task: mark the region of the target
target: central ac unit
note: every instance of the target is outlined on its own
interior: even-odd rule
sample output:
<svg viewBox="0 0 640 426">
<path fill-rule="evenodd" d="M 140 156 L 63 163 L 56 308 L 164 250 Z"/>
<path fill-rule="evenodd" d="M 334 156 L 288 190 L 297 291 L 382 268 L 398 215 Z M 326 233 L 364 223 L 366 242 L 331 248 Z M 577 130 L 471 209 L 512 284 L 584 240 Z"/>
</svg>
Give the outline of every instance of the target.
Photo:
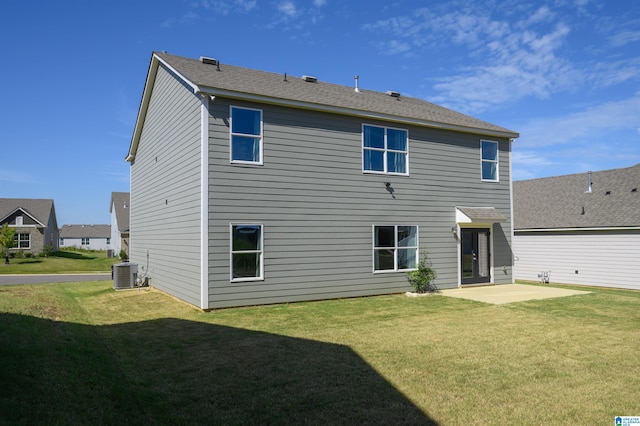
<svg viewBox="0 0 640 426">
<path fill-rule="evenodd" d="M 114 289 L 125 289 L 134 288 L 136 285 L 138 269 L 138 265 L 129 263 L 119 263 L 113 265 L 113 273 Z"/>
</svg>

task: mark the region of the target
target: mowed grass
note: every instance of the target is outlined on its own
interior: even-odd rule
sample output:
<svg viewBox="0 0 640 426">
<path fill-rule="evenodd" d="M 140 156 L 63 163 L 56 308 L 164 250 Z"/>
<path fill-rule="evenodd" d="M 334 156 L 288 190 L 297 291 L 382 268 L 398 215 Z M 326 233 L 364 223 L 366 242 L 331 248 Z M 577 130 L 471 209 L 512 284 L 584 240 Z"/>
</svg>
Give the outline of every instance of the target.
<svg viewBox="0 0 640 426">
<path fill-rule="evenodd" d="M 51 274 L 66 273 L 89 272 L 110 272 L 113 264 L 120 262 L 119 258 L 108 258 L 105 251 L 80 251 L 64 250 L 51 253 L 48 257 L 16 258 L 11 258 L 8 266 L 4 262 L 4 256 L 0 260 L 0 274 Z"/>
<path fill-rule="evenodd" d="M 45 424 L 412 424 L 458 425 L 463 424 L 587 425 L 612 424 L 616 415 L 640 415 L 640 292 L 590 288 L 591 294 L 495 306 L 438 295 L 414 299 L 399 295 L 253 307 L 202 312 L 153 289 L 113 291 L 108 281 L 46 285 L 0 287 L 0 423 Z"/>
</svg>

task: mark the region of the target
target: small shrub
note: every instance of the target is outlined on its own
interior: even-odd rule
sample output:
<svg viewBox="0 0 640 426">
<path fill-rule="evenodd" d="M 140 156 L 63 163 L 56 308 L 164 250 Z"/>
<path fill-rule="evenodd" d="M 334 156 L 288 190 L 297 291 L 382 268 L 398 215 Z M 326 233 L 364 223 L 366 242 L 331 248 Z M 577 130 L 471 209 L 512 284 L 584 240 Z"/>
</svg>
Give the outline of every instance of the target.
<svg viewBox="0 0 640 426">
<path fill-rule="evenodd" d="M 20 259 L 20 258 L 24 258 L 24 251 L 21 249 L 20 249 L 12 254 L 14 254 L 13 258 L 14 257 Z"/>
<path fill-rule="evenodd" d="M 431 261 L 428 259 L 428 255 L 425 251 L 418 264 L 418 268 L 416 270 L 407 272 L 407 277 L 409 282 L 414 289 L 416 293 L 423 293 L 436 292 L 437 288 L 433 282 L 437 276 L 436 271 L 433 269 Z"/>
<path fill-rule="evenodd" d="M 27 258 L 32 258 L 34 257 L 33 253 L 29 252 L 25 252 L 27 253 L 24 253 L 24 257 Z"/>
<path fill-rule="evenodd" d="M 43 248 L 41 252 L 39 253 L 39 257 L 43 257 L 47 258 L 53 251 L 53 246 L 50 244 L 46 244 Z"/>
<path fill-rule="evenodd" d="M 127 253 L 123 248 L 119 253 L 119 258 L 123 260 L 129 259 Z"/>
</svg>

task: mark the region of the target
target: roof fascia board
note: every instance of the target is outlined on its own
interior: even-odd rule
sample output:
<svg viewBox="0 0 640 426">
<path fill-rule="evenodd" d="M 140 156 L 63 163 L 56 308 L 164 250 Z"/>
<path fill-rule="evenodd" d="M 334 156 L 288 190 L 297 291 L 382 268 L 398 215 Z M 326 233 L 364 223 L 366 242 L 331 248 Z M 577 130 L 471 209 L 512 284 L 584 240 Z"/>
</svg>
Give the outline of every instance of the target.
<svg viewBox="0 0 640 426">
<path fill-rule="evenodd" d="M 556 232 L 579 231 L 610 231 L 633 230 L 640 230 L 640 226 L 629 226 L 627 227 L 596 227 L 574 228 L 543 228 L 521 229 L 514 229 L 514 232 L 516 233 L 551 232 Z"/>
<path fill-rule="evenodd" d="M 409 118 L 365 111 L 311 103 L 307 102 L 284 99 L 246 93 L 221 89 L 199 86 L 195 91 L 211 95 L 241 100 L 258 102 L 276 105 L 292 107 L 310 110 L 348 115 L 370 119 L 375 119 L 425 127 L 435 128 L 460 132 L 478 134 L 486 136 L 502 137 L 513 139 L 520 137 L 518 133 L 486 130 L 463 126 L 459 126 Z"/>
<path fill-rule="evenodd" d="M 143 126 L 147 113 L 152 92 L 154 87 L 158 69 L 161 64 L 182 80 L 196 92 L 199 92 L 198 87 L 186 78 L 164 60 L 154 53 L 152 57 L 144 87 L 140 106 L 134 129 L 134 131 L 129 151 L 125 159 L 128 162 L 134 161 L 140 139 Z"/>
</svg>

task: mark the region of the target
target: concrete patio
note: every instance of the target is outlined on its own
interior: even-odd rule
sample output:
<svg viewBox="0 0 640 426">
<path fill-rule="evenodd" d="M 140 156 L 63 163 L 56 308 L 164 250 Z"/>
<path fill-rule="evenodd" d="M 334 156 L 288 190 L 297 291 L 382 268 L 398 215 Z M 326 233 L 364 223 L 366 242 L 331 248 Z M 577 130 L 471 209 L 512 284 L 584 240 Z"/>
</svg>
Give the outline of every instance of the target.
<svg viewBox="0 0 640 426">
<path fill-rule="evenodd" d="M 517 284 L 507 284 L 505 285 L 497 285 L 474 287 L 470 287 L 442 290 L 440 294 L 447 296 L 494 304 L 503 304 L 533 300 L 589 294 L 590 292 L 586 291 L 574 290 L 545 286 L 541 286 Z"/>
</svg>

